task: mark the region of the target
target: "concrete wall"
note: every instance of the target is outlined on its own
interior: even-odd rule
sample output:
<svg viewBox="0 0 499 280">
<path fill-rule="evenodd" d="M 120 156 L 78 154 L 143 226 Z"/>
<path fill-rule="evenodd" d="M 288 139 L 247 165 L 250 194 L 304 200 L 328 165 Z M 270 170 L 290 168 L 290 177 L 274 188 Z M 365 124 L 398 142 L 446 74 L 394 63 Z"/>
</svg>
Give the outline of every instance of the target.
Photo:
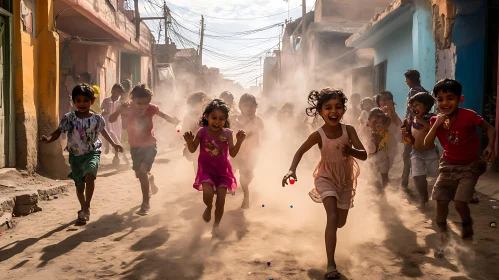
<svg viewBox="0 0 499 280">
<path fill-rule="evenodd" d="M 421 80 L 423 87 L 430 92 L 436 82 L 436 62 L 435 57 L 436 49 L 433 37 L 433 19 L 431 7 L 428 1 L 424 0 L 416 3 L 417 8 L 413 16 L 413 32 L 412 30 L 413 38 L 413 68 L 419 71 L 421 75 Z"/>
<path fill-rule="evenodd" d="M 53 4 L 52 0 L 36 2 L 36 28 L 34 36 L 23 31 L 19 15 L 20 5 L 19 1 L 14 1 L 14 69 L 15 77 L 14 86 L 16 99 L 15 103 L 16 123 L 16 151 L 17 167 L 32 172 L 37 170 L 43 173 L 48 173 L 57 177 L 67 176 L 67 170 L 62 153 L 62 149 L 58 142 L 47 145 L 39 146 L 38 142 L 39 134 L 48 134 L 57 128 L 59 121 L 58 109 L 59 105 L 57 93 L 59 89 L 58 79 L 59 71 L 59 61 L 58 50 L 59 38 L 53 27 L 53 14 L 52 10 Z"/>
<path fill-rule="evenodd" d="M 396 109 L 399 116 L 405 116 L 405 107 L 408 88 L 405 83 L 404 72 L 408 69 L 413 68 L 412 26 L 412 23 L 404 26 L 400 26 L 398 30 L 378 42 L 375 47 L 375 65 L 387 60 L 387 72 L 386 89 L 394 94 L 394 101 L 398 105 Z"/>
<path fill-rule="evenodd" d="M 480 114 L 483 114 L 483 103 L 485 76 L 486 18 L 486 1 L 482 0 L 455 0 L 454 3 L 456 11 L 452 33 L 452 42 L 456 48 L 456 57 L 457 57 L 455 73 L 455 77 L 463 86 L 463 93 L 465 96 L 463 107 L 474 110 Z"/>
</svg>

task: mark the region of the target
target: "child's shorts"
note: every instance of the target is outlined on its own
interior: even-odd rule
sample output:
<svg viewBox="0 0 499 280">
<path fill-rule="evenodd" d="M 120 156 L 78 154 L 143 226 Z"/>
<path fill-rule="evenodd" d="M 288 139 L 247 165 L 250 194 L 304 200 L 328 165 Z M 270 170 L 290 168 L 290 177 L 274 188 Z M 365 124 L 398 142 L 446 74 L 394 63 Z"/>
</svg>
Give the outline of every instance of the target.
<svg viewBox="0 0 499 280">
<path fill-rule="evenodd" d="M 337 187 L 330 179 L 321 177 L 317 177 L 315 180 L 315 187 L 309 193 L 309 195 L 314 202 L 318 203 L 322 203 L 326 197 L 335 197 L 337 200 L 337 206 L 339 209 L 343 209 L 347 210 L 353 207 L 353 199 L 355 194 L 355 190 L 353 187 L 353 183 L 347 183 L 347 190 L 339 190 Z"/>
<path fill-rule="evenodd" d="M 85 180 L 85 175 L 90 174 L 96 177 L 100 163 L 101 152 L 92 152 L 87 154 L 79 156 L 75 156 L 71 154 L 69 156 L 69 163 L 71 168 L 71 172 L 68 177 L 74 180 L 76 188 L 80 192 L 84 192 Z"/>
<path fill-rule="evenodd" d="M 439 176 L 439 158 L 438 153 L 436 149 L 428 150 L 430 151 L 421 152 L 413 149 L 411 153 L 411 160 L 412 176 L 414 177 L 426 175 L 428 177 L 435 177 L 435 178 Z"/>
<path fill-rule="evenodd" d="M 384 174 L 388 174 L 390 167 L 390 161 L 389 157 L 388 152 L 384 150 L 381 150 L 369 155 L 369 159 L 368 159 L 370 167 L 372 172 L 376 172 Z"/>
<path fill-rule="evenodd" d="M 468 203 L 473 197 L 478 179 L 486 170 L 488 164 L 483 160 L 478 160 L 466 165 L 454 165 L 443 159 L 440 159 L 439 175 L 433 189 L 432 196 L 433 201 L 434 200 L 459 201 Z"/>
<path fill-rule="evenodd" d="M 140 166 L 145 163 L 147 171 L 150 171 L 155 160 L 155 158 L 157 154 L 157 148 L 156 144 L 151 146 L 139 147 L 132 147 L 130 148 L 130 152 L 133 164 L 132 169 L 137 172 L 140 170 Z"/>
</svg>

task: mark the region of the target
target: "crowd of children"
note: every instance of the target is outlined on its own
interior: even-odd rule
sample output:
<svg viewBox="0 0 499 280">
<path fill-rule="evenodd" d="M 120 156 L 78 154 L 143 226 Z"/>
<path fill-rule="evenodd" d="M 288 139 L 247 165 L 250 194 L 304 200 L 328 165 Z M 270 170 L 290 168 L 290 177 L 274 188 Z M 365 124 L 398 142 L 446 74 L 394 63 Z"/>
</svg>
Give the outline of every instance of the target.
<svg viewBox="0 0 499 280">
<path fill-rule="evenodd" d="M 473 237 L 473 222 L 468 205 L 473 196 L 478 179 L 486 170 L 486 162 L 494 159 L 495 129 L 474 111 L 458 107 L 463 102 L 462 87 L 456 80 L 446 79 L 437 82 L 431 94 L 421 87 L 419 71 L 409 69 L 405 74 L 407 84 L 410 88 L 404 120 L 397 116 L 393 94 L 385 90 L 372 98 L 353 93 L 348 108 L 346 94 L 340 89 L 327 88 L 309 93 L 305 122 L 300 121 L 300 115 L 295 115 L 295 104 L 286 102 L 279 111 L 276 107 L 269 108 L 265 115 L 270 117 L 276 113 L 276 119 L 285 134 L 295 130 L 308 131 L 306 127 L 314 127 L 313 131 L 295 153 L 289 170 L 282 180 L 282 187 L 298 180 L 296 172 L 303 155 L 317 144 L 321 157 L 313 174 L 315 187 L 308 193 L 312 200 L 323 204 L 327 217 L 325 240 L 328 264 L 325 276 L 328 280 L 341 277 L 334 259 L 337 240 L 336 231 L 345 225 L 349 211 L 352 207 L 361 170 L 356 160 L 367 161 L 362 167 L 370 176 L 368 180 L 382 196 L 389 182 L 389 173 L 394 164 L 400 142 L 404 143 L 402 185 L 406 189 L 411 173 L 420 198 L 420 207 L 424 208 L 430 198 L 428 191 L 428 178 L 436 177 L 431 199 L 437 201 L 436 220 L 441 238 L 437 252 L 442 253 L 448 239 L 447 220 L 449 202 L 453 201 L 462 221 L 462 239 Z M 150 171 L 157 153 L 153 119 L 156 115 L 177 126 L 181 121 L 164 113 L 151 102 L 153 93 L 145 84 L 133 87 L 128 80 L 112 87 L 111 96 L 104 99 L 100 108 L 102 115 L 91 109 L 97 97 L 95 90 L 88 82 L 79 84 L 71 91 L 74 110 L 63 117 L 58 129 L 49 136 L 41 136 L 41 142 L 49 143 L 57 140 L 62 133 L 68 133 L 67 147 L 71 169 L 70 177 L 74 180 L 81 207 L 76 216 L 82 224 L 90 219 L 90 207 L 103 145 L 98 136 L 102 134 L 107 141 L 104 152 L 108 154 L 110 145 L 115 151 L 115 163 L 119 162 L 118 153 L 126 149 L 130 151 L 134 171 L 140 182 L 143 200 L 138 215 L 148 215 L 150 196 L 158 191 Z M 193 188 L 203 192 L 203 201 L 206 207 L 202 215 L 204 222 L 210 222 L 215 203 L 213 236 L 218 237 L 227 193 L 234 194 L 238 184 L 235 174 L 239 170 L 239 181 L 244 194 L 241 209 L 250 207 L 250 187 L 258 160 L 257 152 L 264 138 L 265 121 L 257 114 L 258 100 L 251 94 L 242 95 L 237 104 L 231 92 L 223 92 L 218 99 L 211 100 L 204 92 L 195 92 L 186 97 L 187 111 L 183 120 L 184 156 L 193 163 L 195 174 Z M 488 144 L 483 152 L 483 159 L 479 156 L 480 140 L 475 128 L 481 128 L 488 136 Z M 437 137 L 444 150 L 442 158 L 434 142 Z M 431 113 L 436 102 L 439 114 Z M 303 124 L 313 119 L 312 126 Z"/>
</svg>

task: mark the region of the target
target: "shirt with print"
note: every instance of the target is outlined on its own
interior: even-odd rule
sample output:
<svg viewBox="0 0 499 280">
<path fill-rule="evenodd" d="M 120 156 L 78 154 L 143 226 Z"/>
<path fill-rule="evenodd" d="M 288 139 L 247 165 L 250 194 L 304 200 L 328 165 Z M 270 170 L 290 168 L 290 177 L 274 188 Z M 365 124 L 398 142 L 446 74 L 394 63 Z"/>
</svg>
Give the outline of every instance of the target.
<svg viewBox="0 0 499 280">
<path fill-rule="evenodd" d="M 153 118 L 159 111 L 158 105 L 150 104 L 143 114 L 139 114 L 139 111 L 131 107 L 127 111 L 127 116 L 126 121 L 128 136 L 128 141 L 131 147 L 143 147 L 155 145 L 157 141 L 154 136 L 154 129 Z"/>
<path fill-rule="evenodd" d="M 443 158 L 451 164 L 462 165 L 468 164 L 480 159 L 478 152 L 480 145 L 480 140 L 476 129 L 484 119 L 474 111 L 468 109 L 460 108 L 459 107 L 455 121 L 450 124 L 450 128 L 446 129 L 442 124 L 437 131 L 437 138 L 444 149 Z M 430 119 L 430 125 L 433 126 L 437 119 L 437 115 Z"/>
<path fill-rule="evenodd" d="M 59 128 L 60 132 L 68 134 L 66 151 L 75 156 L 79 156 L 94 152 L 101 152 L 102 143 L 99 137 L 99 133 L 103 131 L 105 127 L 105 122 L 103 117 L 97 114 L 93 114 L 87 118 L 78 118 L 75 111 L 65 114 L 60 123 Z"/>
<path fill-rule="evenodd" d="M 405 118 L 410 118 L 412 121 L 413 116 L 413 112 L 409 103 L 410 98 L 411 98 L 418 93 L 423 92 L 428 92 L 421 86 L 417 86 L 415 87 L 410 89 L 407 96 L 407 104 Z"/>
</svg>

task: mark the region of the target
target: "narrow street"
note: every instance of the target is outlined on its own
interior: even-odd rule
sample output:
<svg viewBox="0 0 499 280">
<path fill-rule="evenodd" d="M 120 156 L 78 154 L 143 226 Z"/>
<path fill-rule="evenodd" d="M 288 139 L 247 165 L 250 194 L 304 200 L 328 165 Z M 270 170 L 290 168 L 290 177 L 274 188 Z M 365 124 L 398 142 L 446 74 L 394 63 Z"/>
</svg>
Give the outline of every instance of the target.
<svg viewBox="0 0 499 280">
<path fill-rule="evenodd" d="M 181 155 L 180 149 L 159 156 L 153 168 L 160 191 L 152 200 L 152 210 L 149 216 L 142 217 L 135 214 L 140 204 L 139 184 L 131 170 L 117 171 L 110 168 L 111 157 L 104 158 L 94 197 L 90 222 L 85 226 L 75 226 L 77 199 L 73 192 L 53 200 L 41 203 L 43 211 L 17 219 L 18 225 L 0 236 L 0 272 L 3 279 L 268 279 L 322 279 L 326 264 L 323 236 L 325 224 L 325 214 L 322 206 L 311 201 L 307 194 L 312 185 L 309 167 L 299 171 L 300 182 L 285 189 L 280 187 L 280 172 L 269 174 L 268 170 L 286 170 L 274 163 L 264 163 L 259 166 L 252 188 L 252 205 L 248 211 L 238 209 L 242 199 L 241 189 L 234 197 L 228 197 L 224 217 L 222 221 L 223 240 L 212 240 L 209 226 L 200 219 L 204 208 L 201 194 L 192 189 L 192 167 Z M 345 279 L 499 279 L 497 229 L 489 227 L 489 222 L 497 218 L 497 210 L 491 209 L 493 204 L 486 196 L 480 196 L 480 203 L 471 207 L 475 220 L 475 240 L 471 246 L 459 242 L 459 223 L 450 222 L 453 240 L 447 252 L 447 259 L 436 259 L 433 255 L 437 237 L 432 222 L 434 208 L 424 215 L 393 186 L 388 190 L 386 198 L 376 198 L 360 180 L 354 207 L 350 212 L 346 226 L 339 230 L 337 257 L 338 266 Z M 450 221 L 460 221 L 455 211 L 451 209 Z"/>
</svg>

